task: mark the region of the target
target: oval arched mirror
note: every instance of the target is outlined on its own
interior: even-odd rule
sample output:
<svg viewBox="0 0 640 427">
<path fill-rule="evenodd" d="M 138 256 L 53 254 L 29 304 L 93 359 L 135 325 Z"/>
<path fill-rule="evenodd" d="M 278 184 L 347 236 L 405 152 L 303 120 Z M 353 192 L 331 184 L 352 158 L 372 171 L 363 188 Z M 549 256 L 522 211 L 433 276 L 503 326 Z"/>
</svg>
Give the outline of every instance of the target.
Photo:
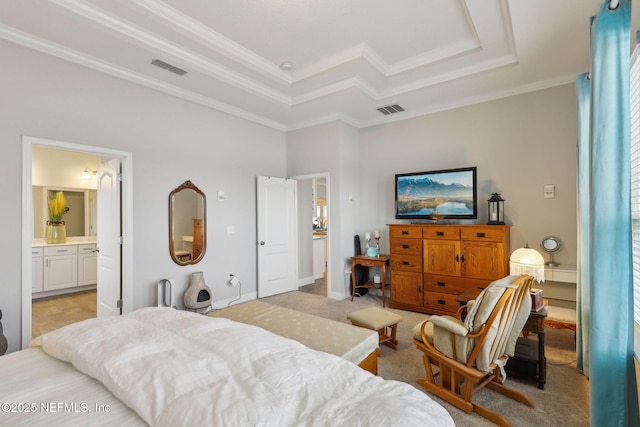
<svg viewBox="0 0 640 427">
<path fill-rule="evenodd" d="M 550 254 L 550 261 L 545 264 L 551 266 L 556 266 L 559 264 L 553 261 L 553 255 L 554 253 L 560 250 L 561 246 L 561 242 L 556 238 L 552 236 L 548 236 L 543 239 L 540 245 L 544 251 Z"/>
<path fill-rule="evenodd" d="M 172 191 L 169 196 L 169 249 L 172 260 L 180 265 L 186 265 L 195 264 L 201 260 L 205 253 L 207 241 L 206 236 L 206 197 L 204 193 L 188 180 Z"/>
</svg>

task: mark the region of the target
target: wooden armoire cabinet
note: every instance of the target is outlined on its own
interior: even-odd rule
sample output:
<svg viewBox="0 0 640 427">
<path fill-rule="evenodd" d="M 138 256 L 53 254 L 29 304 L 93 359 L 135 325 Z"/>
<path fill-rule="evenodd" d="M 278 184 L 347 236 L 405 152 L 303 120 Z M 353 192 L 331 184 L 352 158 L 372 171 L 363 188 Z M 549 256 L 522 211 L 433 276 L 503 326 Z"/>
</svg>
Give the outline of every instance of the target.
<svg viewBox="0 0 640 427">
<path fill-rule="evenodd" d="M 470 288 L 479 292 L 491 282 L 508 275 L 508 265 L 510 233 L 509 226 L 486 225 L 420 224 L 389 224 L 390 243 L 391 291 L 390 307 L 433 314 L 444 314 L 455 315 L 459 305 L 456 299 L 461 292 Z"/>
</svg>

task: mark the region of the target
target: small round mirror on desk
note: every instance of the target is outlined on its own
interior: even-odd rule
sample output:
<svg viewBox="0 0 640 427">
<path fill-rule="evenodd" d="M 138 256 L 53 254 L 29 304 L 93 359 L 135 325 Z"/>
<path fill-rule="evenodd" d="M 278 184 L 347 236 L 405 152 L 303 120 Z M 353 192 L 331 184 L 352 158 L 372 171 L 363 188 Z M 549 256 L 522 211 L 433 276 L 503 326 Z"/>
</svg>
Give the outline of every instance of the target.
<svg viewBox="0 0 640 427">
<path fill-rule="evenodd" d="M 558 263 L 554 262 L 553 257 L 554 253 L 560 250 L 561 246 L 561 242 L 557 238 L 552 236 L 548 236 L 543 239 L 540 245 L 542 249 L 550 255 L 550 260 L 544 265 L 551 266 L 558 266 Z"/>
</svg>

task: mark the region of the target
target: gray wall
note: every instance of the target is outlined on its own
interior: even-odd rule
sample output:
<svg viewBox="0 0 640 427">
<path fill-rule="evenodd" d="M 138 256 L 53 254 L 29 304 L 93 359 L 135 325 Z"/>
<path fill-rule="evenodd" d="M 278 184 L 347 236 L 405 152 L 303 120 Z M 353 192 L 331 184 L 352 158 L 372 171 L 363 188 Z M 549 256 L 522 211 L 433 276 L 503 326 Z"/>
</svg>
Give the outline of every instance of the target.
<svg viewBox="0 0 640 427">
<path fill-rule="evenodd" d="M 216 300 L 232 299 L 237 291 L 225 284 L 226 274 L 233 271 L 243 283 L 243 293 L 256 292 L 255 207 L 255 175 L 288 176 L 329 172 L 330 192 L 330 297 L 341 298 L 347 291 L 344 268 L 353 252 L 353 235 L 381 230 L 383 251 L 389 251 L 386 224 L 393 223 L 393 178 L 395 173 L 477 165 L 480 185 L 480 223 L 486 222 L 485 202 L 491 192 L 500 192 L 506 200 L 506 217 L 512 225 L 512 249 L 529 242 L 535 248 L 548 233 L 560 237 L 565 247 L 555 257 L 560 263 L 575 264 L 576 255 L 576 113 L 573 86 L 569 85 L 361 130 L 336 122 L 286 133 L 260 126 L 5 42 L 0 40 L 0 55 L 4 58 L 0 110 L 1 177 L 5 185 L 0 186 L 3 203 L 0 222 L 16 226 L 6 228 L 0 251 L 0 268 L 4 280 L 0 287 L 0 306 L 11 352 L 19 348 L 21 307 L 21 270 L 16 248 L 20 248 L 22 135 L 26 135 L 133 152 L 134 192 L 134 308 L 155 304 L 155 284 L 162 278 L 174 279 L 176 295 L 181 295 L 192 271 L 203 271 Z M 173 263 L 168 255 L 167 200 L 169 192 L 188 178 L 208 195 L 208 248 L 202 263 L 182 268 Z M 543 184 L 556 184 L 556 199 L 542 198 Z M 225 200 L 217 203 L 215 195 L 218 190 L 225 191 Z M 235 234 L 227 234 L 227 226 L 235 226 Z"/>
<path fill-rule="evenodd" d="M 359 221 L 360 205 L 356 202 L 350 203 L 347 195 L 352 194 L 357 198 L 360 191 L 360 154 L 358 130 L 342 122 L 334 122 L 287 133 L 287 168 L 290 176 L 329 172 L 328 184 L 330 197 L 329 206 L 329 215 L 328 240 L 330 247 L 328 255 L 328 274 L 330 278 L 330 287 L 327 294 L 332 298 L 343 299 L 348 291 L 344 272 L 348 261 L 353 254 L 353 235 Z"/>
<path fill-rule="evenodd" d="M 192 271 L 202 271 L 216 301 L 237 296 L 237 289 L 225 284 L 227 272 L 234 272 L 243 284 L 243 293 L 256 292 L 255 201 L 255 175 L 286 176 L 285 133 L 239 119 L 0 40 L 0 53 L 4 64 L 0 86 L 2 97 L 0 104 L 0 145 L 4 154 L 0 158 L 1 196 L 0 223 L 14 225 L 5 227 L 0 253 L 0 271 L 4 272 L 0 288 L 0 307 L 4 315 L 3 322 L 12 352 L 19 348 L 21 309 L 21 269 L 19 256 L 21 244 L 22 152 L 22 136 L 26 135 L 133 152 L 134 275 L 134 308 L 156 304 L 156 283 L 163 278 L 174 279 L 174 294 L 182 295 Z M 208 195 L 208 248 L 204 258 L 198 265 L 181 267 L 171 261 L 168 251 L 168 194 L 188 178 Z M 216 202 L 217 190 L 225 191 L 225 202 Z M 235 234 L 226 234 L 229 225 L 235 226 Z"/>
<path fill-rule="evenodd" d="M 554 255 L 557 262 L 575 265 L 577 248 L 576 193 L 576 165 L 577 121 L 574 85 L 558 87 L 435 114 L 365 129 L 360 132 L 360 149 L 362 193 L 361 225 L 356 231 L 362 233 L 385 228 L 385 224 L 399 222 L 394 217 L 394 174 L 400 173 L 473 166 L 478 167 L 479 201 L 479 223 L 487 224 L 487 201 L 492 192 L 499 192 L 505 200 L 505 220 L 511 225 L 511 251 L 528 243 L 540 251 L 539 244 L 546 235 L 553 235 L 559 238 L 565 246 Z M 543 199 L 544 184 L 555 184 L 556 194 L 554 199 Z M 388 231 L 383 236 L 383 247 L 388 250 Z M 547 260 L 548 255 L 541 251 Z"/>
</svg>

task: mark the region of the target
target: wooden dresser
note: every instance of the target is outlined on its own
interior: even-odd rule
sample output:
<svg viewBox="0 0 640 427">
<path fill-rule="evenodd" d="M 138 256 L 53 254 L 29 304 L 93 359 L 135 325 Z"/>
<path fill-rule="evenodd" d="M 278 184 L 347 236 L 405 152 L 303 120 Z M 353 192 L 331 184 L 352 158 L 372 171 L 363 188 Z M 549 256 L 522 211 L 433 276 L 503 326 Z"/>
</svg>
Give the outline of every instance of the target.
<svg viewBox="0 0 640 427">
<path fill-rule="evenodd" d="M 203 246 L 203 219 L 193 219 L 193 237 L 192 260 L 198 259 L 202 252 Z"/>
<path fill-rule="evenodd" d="M 455 315 L 460 304 L 455 300 L 461 292 L 468 289 L 475 289 L 478 293 L 491 282 L 508 275 L 508 265 L 510 234 L 509 226 L 486 225 L 390 224 L 389 229 L 390 240 L 391 296 L 389 307 L 433 314 L 444 314 Z"/>
</svg>

